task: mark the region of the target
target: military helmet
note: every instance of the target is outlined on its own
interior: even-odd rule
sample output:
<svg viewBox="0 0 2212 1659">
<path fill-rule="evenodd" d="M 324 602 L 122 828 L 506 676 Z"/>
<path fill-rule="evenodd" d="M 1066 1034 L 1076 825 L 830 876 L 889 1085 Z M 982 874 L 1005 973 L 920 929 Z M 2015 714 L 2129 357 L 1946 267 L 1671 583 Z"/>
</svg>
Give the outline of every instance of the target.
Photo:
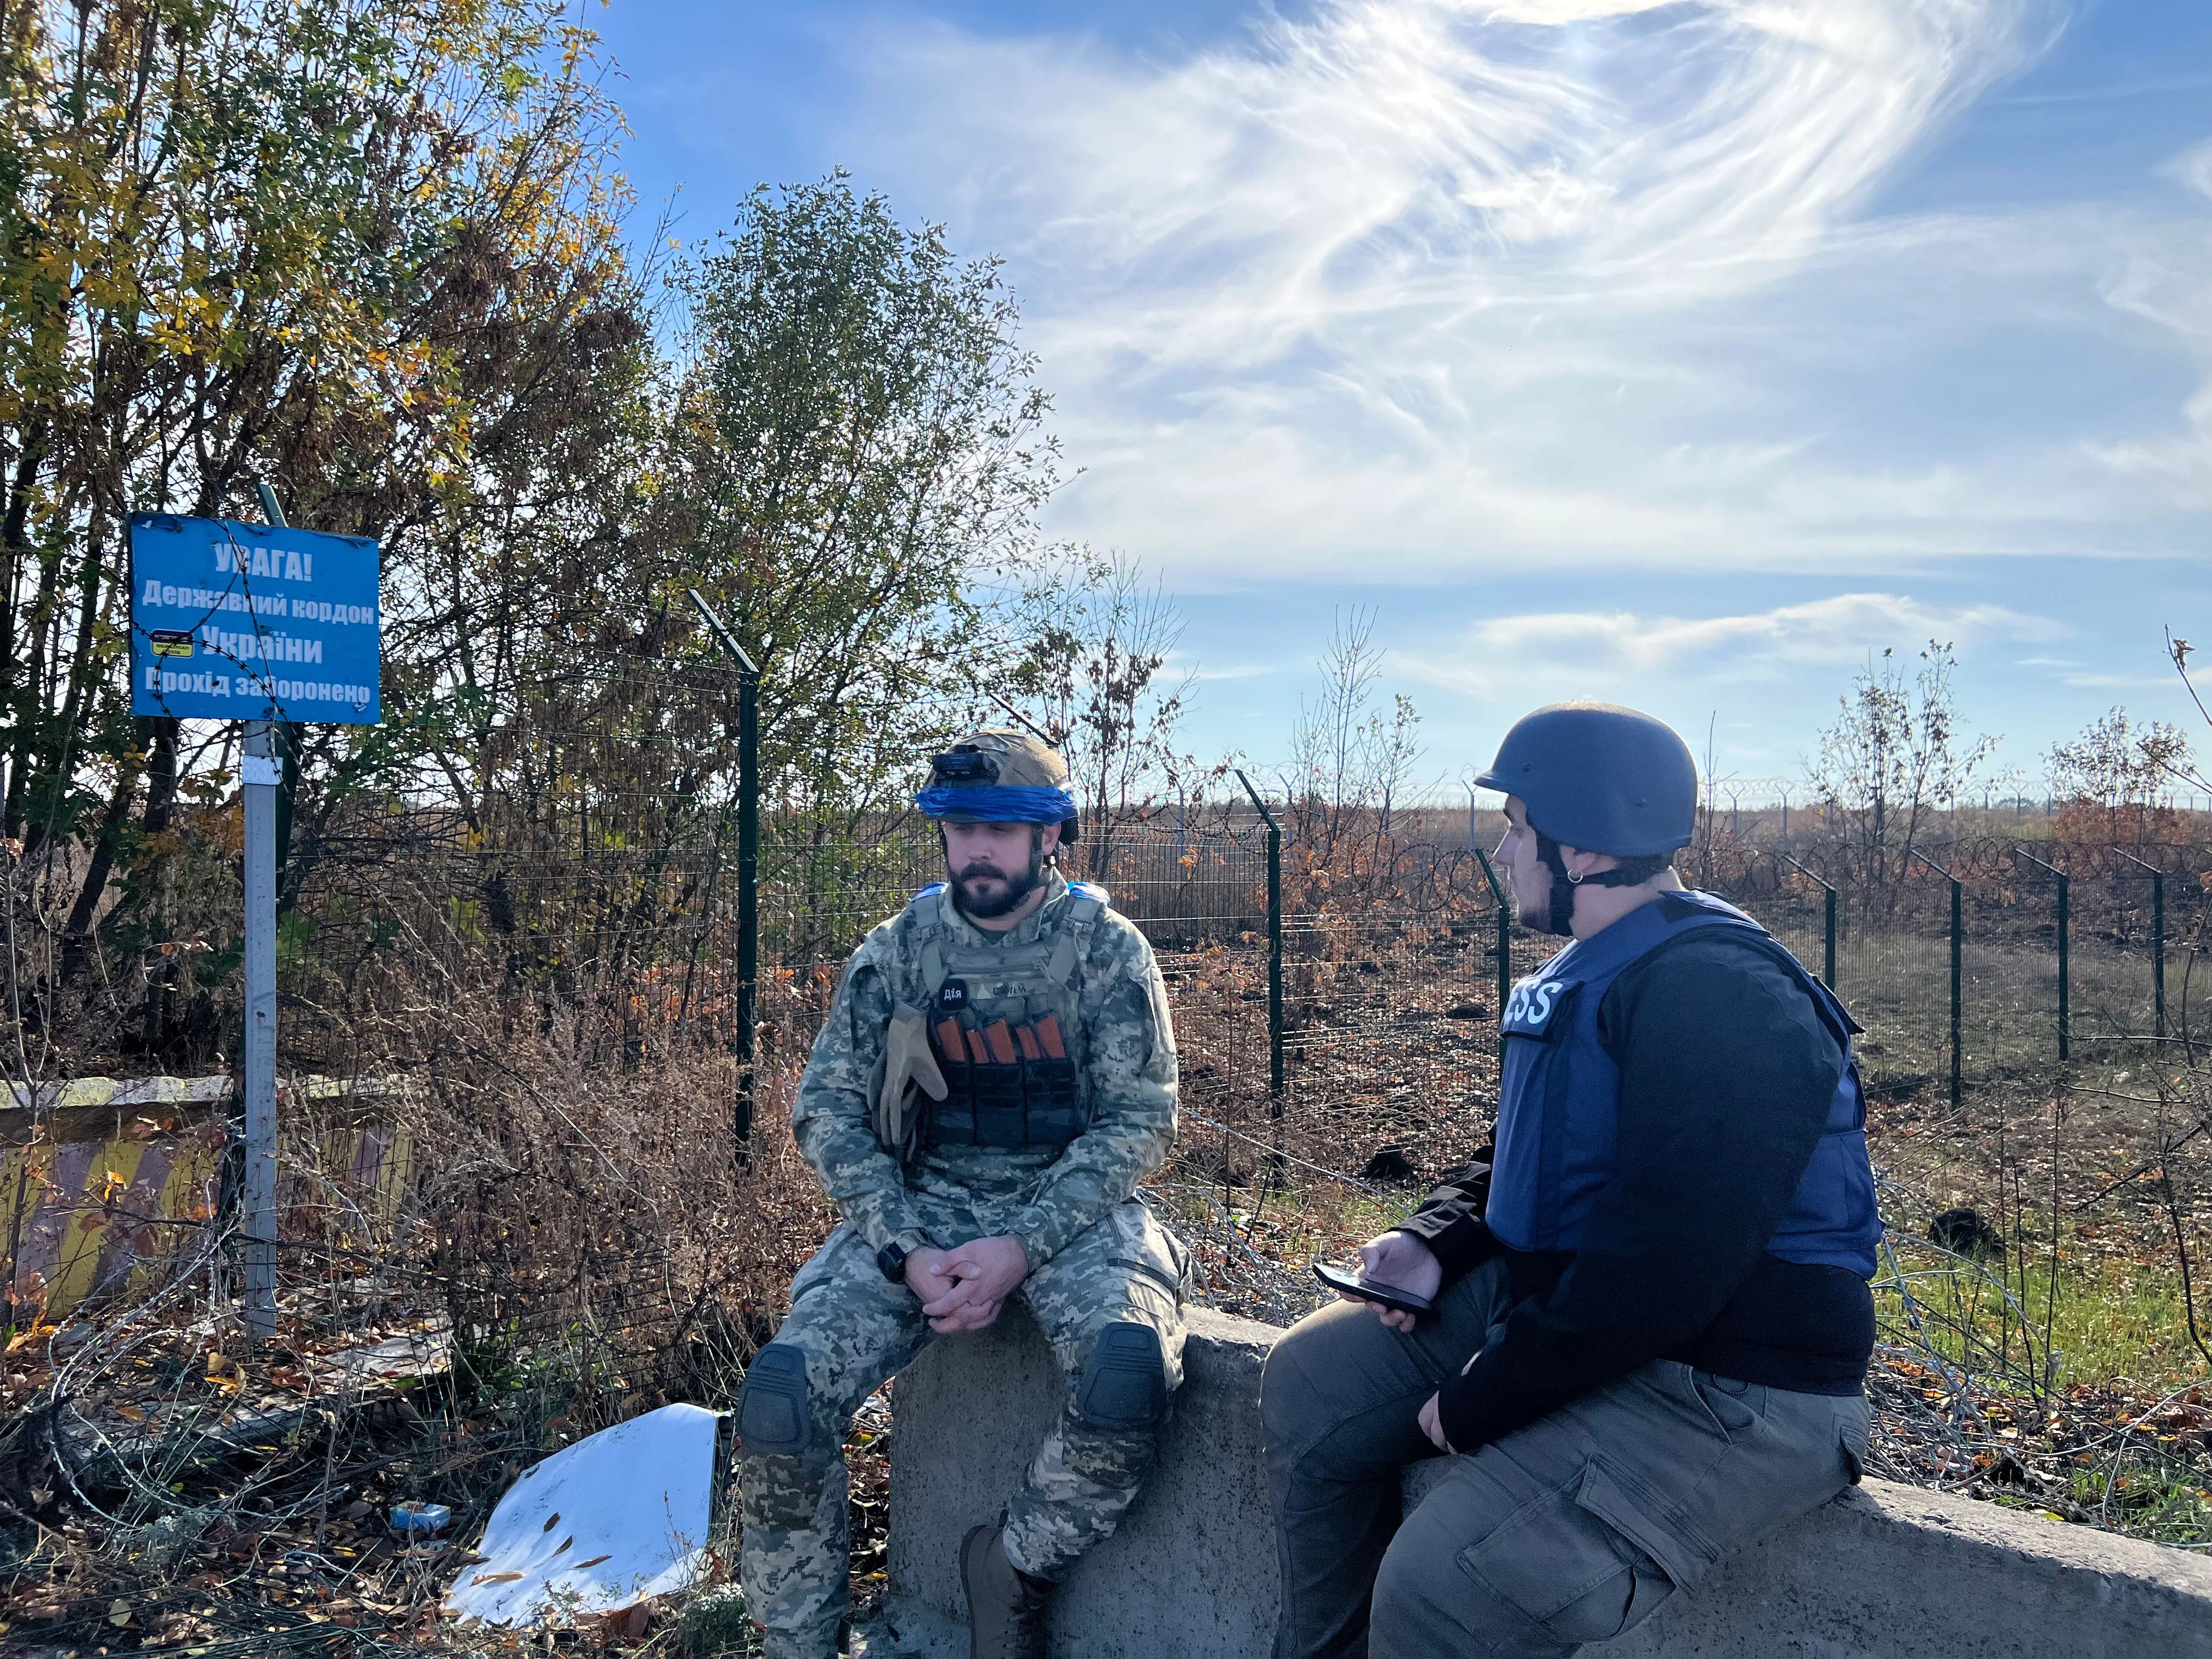
<svg viewBox="0 0 2212 1659">
<path fill-rule="evenodd" d="M 1554 842 L 1580 849 L 1626 859 L 1674 853 L 1693 839 L 1698 787 L 1694 762 L 1684 741 L 1663 722 L 1638 710 L 1595 702 L 1571 702 L 1547 706 L 1523 717 L 1507 733 L 1490 769 L 1474 780 L 1479 786 L 1522 798 L 1531 825 Z"/>
<path fill-rule="evenodd" d="M 1059 823 L 1063 843 L 1074 843 L 1080 830 L 1077 807 L 1068 787 L 1070 774 L 1058 750 L 1031 733 L 1013 728 L 986 727 L 963 737 L 933 758 L 927 786 L 915 797 L 918 811 L 934 822 Z"/>
</svg>

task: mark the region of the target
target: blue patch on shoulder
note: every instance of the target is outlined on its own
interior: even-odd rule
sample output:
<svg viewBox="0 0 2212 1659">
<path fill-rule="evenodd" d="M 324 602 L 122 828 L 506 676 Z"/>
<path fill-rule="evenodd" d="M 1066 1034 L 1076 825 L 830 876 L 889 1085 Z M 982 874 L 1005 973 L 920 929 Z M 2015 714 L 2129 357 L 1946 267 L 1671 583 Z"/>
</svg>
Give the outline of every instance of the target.
<svg viewBox="0 0 2212 1659">
<path fill-rule="evenodd" d="M 1093 899 L 1103 905 L 1110 905 L 1110 895 L 1108 890 L 1099 884 L 1086 881 L 1072 881 L 1068 884 L 1071 891 L 1078 896 Z"/>
<path fill-rule="evenodd" d="M 940 881 L 930 884 L 917 890 L 915 896 L 918 898 L 946 890 L 947 884 Z"/>
</svg>

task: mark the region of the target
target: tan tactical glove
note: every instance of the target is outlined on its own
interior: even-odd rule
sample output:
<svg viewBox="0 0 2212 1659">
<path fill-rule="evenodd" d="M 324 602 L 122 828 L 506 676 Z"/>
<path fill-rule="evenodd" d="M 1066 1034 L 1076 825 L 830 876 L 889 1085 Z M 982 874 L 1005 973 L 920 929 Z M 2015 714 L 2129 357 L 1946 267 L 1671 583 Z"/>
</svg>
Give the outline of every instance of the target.
<svg viewBox="0 0 2212 1659">
<path fill-rule="evenodd" d="M 933 1102 L 944 1101 L 949 1088 L 933 1054 L 921 1011 L 902 1003 L 896 1006 L 886 1030 L 881 1080 L 876 1101 L 875 1127 L 880 1146 L 896 1157 L 905 1158 L 918 1120 L 908 1093 L 909 1085 L 916 1086 Z"/>
</svg>

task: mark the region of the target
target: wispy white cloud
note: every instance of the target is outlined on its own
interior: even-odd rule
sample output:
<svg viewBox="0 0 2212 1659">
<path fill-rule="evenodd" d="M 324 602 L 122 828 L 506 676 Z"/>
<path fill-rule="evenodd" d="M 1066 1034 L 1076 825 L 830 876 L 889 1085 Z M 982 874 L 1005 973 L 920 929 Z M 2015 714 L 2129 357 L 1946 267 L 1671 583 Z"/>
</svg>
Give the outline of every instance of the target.
<svg viewBox="0 0 2212 1659">
<path fill-rule="evenodd" d="M 1449 657 L 1394 652 L 1391 663 L 1413 679 L 1489 699 L 1506 697 L 1522 702 L 1554 696 L 1597 696 L 1689 675 L 1710 684 L 1781 679 L 1816 669 L 1853 665 L 1887 648 L 1909 653 L 1933 639 L 1969 648 L 1984 640 L 2049 641 L 2065 635 L 2063 624 L 1996 605 L 1931 605 L 1902 595 L 1863 592 L 1748 614 L 1692 617 L 1589 611 L 1527 614 L 1487 618 L 1469 629 L 1462 649 Z"/>
<path fill-rule="evenodd" d="M 1809 379 L 1863 372 L 1851 349 L 1862 289 L 1881 292 L 1879 329 L 1911 331 L 1915 307 L 1940 310 L 1937 332 L 1990 301 L 1960 290 L 1994 270 L 2069 285 L 2093 308 L 2102 238 L 1997 221 L 1859 222 L 1872 192 L 1972 100 L 2046 48 L 2066 15 L 2060 0 L 1325 0 L 1303 20 L 1265 13 L 1243 39 L 1169 59 L 1127 58 L 1066 37 L 984 38 L 933 25 L 874 45 L 883 128 L 918 177 L 957 180 L 963 222 L 1010 256 L 1084 476 L 1065 495 L 1063 527 L 1138 548 L 1184 586 L 1295 575 L 1430 580 L 1533 556 L 1564 562 L 1767 568 L 2075 545 L 2109 509 L 2108 465 L 2069 443 L 2048 456 L 1879 455 L 1801 400 Z"/>
<path fill-rule="evenodd" d="M 2167 222 L 2132 237 L 2124 259 L 2105 285 L 2105 298 L 2114 308 L 2156 325 L 2195 360 L 2204 380 L 2183 410 L 2183 428 L 2156 436 L 2092 446 L 2094 454 L 2123 477 L 2147 483 L 2179 506 L 2199 511 L 2212 509 L 2212 219 Z M 2200 198 L 2212 201 L 2212 140 L 2175 156 L 2164 171 L 2168 178 Z"/>
</svg>

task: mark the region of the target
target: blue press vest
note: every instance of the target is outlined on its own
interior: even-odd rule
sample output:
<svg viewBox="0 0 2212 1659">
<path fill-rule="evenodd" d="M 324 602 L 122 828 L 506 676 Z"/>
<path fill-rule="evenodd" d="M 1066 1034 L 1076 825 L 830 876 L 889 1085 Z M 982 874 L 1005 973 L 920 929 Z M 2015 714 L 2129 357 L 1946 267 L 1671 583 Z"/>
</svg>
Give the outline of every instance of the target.
<svg viewBox="0 0 2212 1659">
<path fill-rule="evenodd" d="M 1620 1074 L 1598 1038 L 1598 1008 L 1607 991 L 1621 973 L 1666 944 L 1697 929 L 1730 927 L 1771 942 L 1771 936 L 1745 913 L 1708 894 L 1685 891 L 1644 906 L 1587 939 L 1575 941 L 1538 971 L 1516 982 L 1501 1023 L 1506 1038 L 1494 1161 L 1486 1218 L 1495 1237 L 1519 1250 L 1576 1250 L 1595 1195 L 1613 1176 L 1616 1163 Z M 1783 1223 L 1767 1244 L 1767 1253 L 1790 1262 L 1843 1267 L 1871 1279 L 1881 1230 L 1864 1134 L 1865 1105 L 1849 1035 L 1859 1029 L 1832 994 L 1777 944 L 1773 957 L 1789 965 L 1844 1048 L 1845 1062 L 1820 1139 Z"/>
</svg>

